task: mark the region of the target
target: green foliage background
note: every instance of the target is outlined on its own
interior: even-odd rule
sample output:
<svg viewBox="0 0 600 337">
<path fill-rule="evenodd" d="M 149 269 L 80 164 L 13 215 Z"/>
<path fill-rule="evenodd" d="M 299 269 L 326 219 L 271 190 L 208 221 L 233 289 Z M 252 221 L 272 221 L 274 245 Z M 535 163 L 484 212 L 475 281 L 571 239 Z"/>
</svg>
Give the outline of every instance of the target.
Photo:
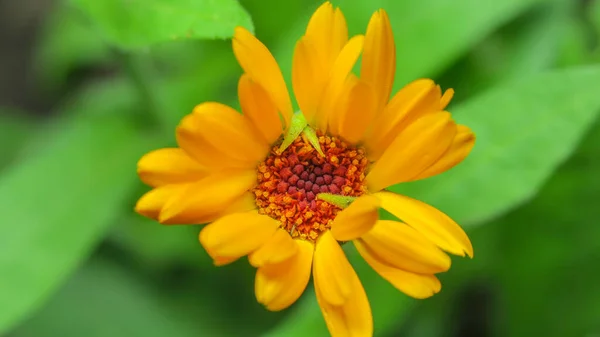
<svg viewBox="0 0 600 337">
<path fill-rule="evenodd" d="M 216 269 L 197 241 L 198 226 L 163 227 L 132 212 L 136 200 L 146 189 L 136 178 L 135 165 L 140 156 L 151 149 L 174 145 L 174 126 L 200 102 L 211 100 L 236 105 L 236 83 L 241 71 L 234 59 L 229 39 L 238 24 L 251 29 L 272 50 L 289 82 L 293 48 L 318 0 L 65 0 L 55 2 L 37 42 L 34 63 L 38 85 L 59 102 L 48 121 L 0 106 L 0 333 L 11 337 L 200 336 L 321 336 L 328 335 L 311 289 L 290 310 L 270 314 L 253 299 L 253 269 L 244 261 Z M 465 225 L 475 248 L 474 260 L 454 259 L 454 268 L 442 276 L 443 292 L 422 302 L 405 297 L 377 276 L 351 249 L 347 251 L 365 286 L 374 310 L 375 336 L 594 336 L 600 333 L 600 210 L 597 204 L 600 196 L 600 124 L 596 121 L 600 106 L 600 1 L 546 0 L 441 0 L 397 1 L 337 0 L 348 20 L 351 34 L 363 33 L 371 13 L 380 7 L 389 11 L 397 46 L 396 90 L 415 78 L 430 77 L 457 92 L 450 109 L 458 121 L 472 127 L 479 138 L 472 154 L 460 167 L 432 179 L 392 188 L 433 204 Z M 84 81 L 72 81 L 74 73 L 103 68 L 108 76 L 86 76 Z"/>
</svg>

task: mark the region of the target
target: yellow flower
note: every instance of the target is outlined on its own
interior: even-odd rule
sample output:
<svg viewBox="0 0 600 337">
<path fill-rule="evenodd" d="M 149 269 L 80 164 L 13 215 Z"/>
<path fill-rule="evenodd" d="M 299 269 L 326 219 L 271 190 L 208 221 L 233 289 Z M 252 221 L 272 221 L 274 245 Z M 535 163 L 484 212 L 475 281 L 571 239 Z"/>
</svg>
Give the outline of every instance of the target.
<svg viewBox="0 0 600 337">
<path fill-rule="evenodd" d="M 238 91 L 242 114 L 227 106 L 212 102 L 200 104 L 181 121 L 176 134 L 179 148 L 162 149 L 149 153 L 139 161 L 138 172 L 142 180 L 154 188 L 140 199 L 136 207 L 137 212 L 166 224 L 189 224 L 210 223 L 200 232 L 200 241 L 217 265 L 227 264 L 247 255 L 250 263 L 257 268 L 255 287 L 257 300 L 271 310 L 282 310 L 296 301 L 306 288 L 312 272 L 317 299 L 332 336 L 371 336 L 373 327 L 370 306 L 360 281 L 344 254 L 341 244 L 351 240 L 360 254 L 380 275 L 409 296 L 422 299 L 437 293 L 441 286 L 435 274 L 449 270 L 450 259 L 446 252 L 463 256 L 473 254 L 471 243 L 460 227 L 445 214 L 422 202 L 383 190 L 394 184 L 421 179 L 446 171 L 464 159 L 474 145 L 474 134 L 466 127 L 455 123 L 445 108 L 454 93 L 450 89 L 443 94 L 438 86 L 428 78 L 412 82 L 389 99 L 395 71 L 395 47 L 389 20 L 382 9 L 372 16 L 366 34 L 349 38 L 344 15 L 327 1 L 312 16 L 305 34 L 296 44 L 292 74 L 293 89 L 301 112 L 294 113 L 286 85 L 277 63 L 266 47 L 244 28 L 237 28 L 233 40 L 233 50 L 244 72 L 239 81 Z M 378 220 L 378 208 L 383 208 L 401 220 Z M 351 71 L 362 51 L 361 77 L 354 76 Z"/>
</svg>

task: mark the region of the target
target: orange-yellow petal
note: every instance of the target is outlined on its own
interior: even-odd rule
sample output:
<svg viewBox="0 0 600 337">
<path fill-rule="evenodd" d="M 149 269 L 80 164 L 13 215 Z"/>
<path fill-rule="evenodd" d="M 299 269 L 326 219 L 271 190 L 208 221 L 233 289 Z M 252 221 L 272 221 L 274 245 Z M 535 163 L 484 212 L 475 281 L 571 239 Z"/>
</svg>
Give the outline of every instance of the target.
<svg viewBox="0 0 600 337">
<path fill-rule="evenodd" d="M 283 127 L 277 107 L 273 103 L 267 93 L 258 83 L 253 81 L 249 75 L 245 74 L 240 77 L 238 85 L 238 94 L 242 111 L 245 117 L 249 119 L 254 127 L 258 130 L 265 140 L 267 144 L 272 144 L 283 134 Z"/>
<path fill-rule="evenodd" d="M 330 334 L 331 336 L 366 337 L 371 337 L 373 334 L 373 323 L 370 305 L 363 287 L 357 275 L 351 267 L 344 281 L 350 285 L 350 293 L 342 305 L 336 305 L 328 301 L 329 296 L 325 294 L 328 286 L 321 283 L 322 278 L 315 274 L 314 279 L 314 285 L 317 299 Z"/>
<path fill-rule="evenodd" d="M 164 185 L 153 189 L 142 196 L 136 204 L 135 209 L 136 212 L 146 217 L 154 219 L 158 219 L 160 213 L 165 205 L 170 199 L 178 197 L 188 188 L 189 184 L 174 184 L 170 185 Z"/>
<path fill-rule="evenodd" d="M 372 195 L 366 195 L 358 198 L 348 207 L 337 214 L 331 225 L 331 232 L 337 241 L 349 241 L 357 238 L 370 230 L 375 224 L 378 218 L 378 209 L 380 205 L 380 200 Z"/>
<path fill-rule="evenodd" d="M 195 159 L 208 167 L 253 167 L 267 155 L 270 145 L 261 138 L 248 120 L 228 106 L 213 101 L 195 106 L 193 113 L 185 117 L 177 128 L 177 138 L 181 147 Z"/>
<path fill-rule="evenodd" d="M 464 160 L 470 154 L 475 142 L 475 136 L 471 129 L 463 125 L 457 125 L 457 132 L 450 147 L 446 151 L 435 163 L 415 177 L 415 180 L 427 178 L 444 172 L 452 168 Z"/>
<path fill-rule="evenodd" d="M 161 212 L 158 220 L 162 223 L 167 224 L 199 224 L 211 221 L 223 211 L 231 207 L 233 202 L 247 195 L 247 191 L 256 183 L 256 173 L 253 169 L 242 171 L 223 171 L 209 175 L 195 183 L 189 184 L 185 190 L 176 197 L 171 198 L 164 206 Z M 242 208 L 250 206 L 246 202 L 239 206 Z"/>
<path fill-rule="evenodd" d="M 375 92 L 365 81 L 357 80 L 351 90 L 346 91 L 347 95 L 342 101 L 340 106 L 344 111 L 338 114 L 336 122 L 340 124 L 336 126 L 331 126 L 331 129 L 336 129 L 336 134 L 351 144 L 357 144 L 363 139 L 367 130 L 376 114 L 377 110 Z"/>
<path fill-rule="evenodd" d="M 317 62 L 321 63 L 322 68 L 328 69 L 335 61 L 340 51 L 344 46 L 348 40 L 348 33 L 346 21 L 339 7 L 334 9 L 330 2 L 325 2 L 314 13 L 309 21 L 305 34 L 306 39 L 314 46 L 316 53 L 314 57 Z"/>
<path fill-rule="evenodd" d="M 394 267 L 379 260 L 376 256 L 372 254 L 358 241 L 354 241 L 356 249 L 369 265 L 383 278 L 392 284 L 395 288 L 412 297 L 420 299 L 427 298 L 437 293 L 441 290 L 441 284 L 435 275 L 427 274 L 419 274 L 413 273 Z"/>
<path fill-rule="evenodd" d="M 298 247 L 287 231 L 280 228 L 276 232 L 266 243 L 253 253 L 249 255 L 249 261 L 251 265 L 258 268 L 266 264 L 276 264 L 284 261 L 292 257 L 297 253 Z"/>
<path fill-rule="evenodd" d="M 454 90 L 451 88 L 450 88 L 446 90 L 441 98 L 440 103 L 440 110 L 444 110 L 447 107 L 454 95 Z"/>
<path fill-rule="evenodd" d="M 437 161 L 450 146 L 456 133 L 456 126 L 449 113 L 445 112 L 440 112 L 422 117 L 413 123 L 397 136 L 373 167 L 367 177 L 367 186 L 371 192 L 375 192 L 395 184 L 413 180 L 420 173 Z"/>
<path fill-rule="evenodd" d="M 282 262 L 274 264 L 265 264 L 257 269 L 255 281 L 255 294 L 258 302 L 266 306 L 266 308 L 272 311 L 277 311 L 285 309 L 295 302 L 303 293 L 307 285 L 310 278 L 311 266 L 313 258 L 314 244 L 310 242 L 302 240 L 293 240 L 297 247 L 296 255 Z"/>
<path fill-rule="evenodd" d="M 214 259 L 220 259 L 221 262 L 223 258 L 235 259 L 247 255 L 253 252 L 270 240 L 275 233 L 279 225 L 278 221 L 266 215 L 258 214 L 258 211 L 249 211 L 251 212 L 236 213 L 225 216 L 205 226 L 199 234 L 199 240 L 209 255 Z"/>
<path fill-rule="evenodd" d="M 360 77 L 375 89 L 376 96 L 375 101 L 377 107 L 382 108 L 386 105 L 390 97 L 394 79 L 396 62 L 396 53 L 392 29 L 387 13 L 381 9 L 374 13 L 368 25 L 365 40 L 364 50 L 361 63 L 361 68 Z"/>
<path fill-rule="evenodd" d="M 446 271 L 449 269 L 451 262 L 449 256 L 444 253 L 425 236 L 408 225 L 399 222 L 386 220 L 379 220 L 370 232 L 363 235 L 359 240 L 365 247 L 370 252 L 386 263 L 398 268 L 415 273 L 430 274 Z"/>
<path fill-rule="evenodd" d="M 327 123 L 329 119 L 329 113 L 334 110 L 334 106 L 343 91 L 347 79 L 351 73 L 353 67 L 362 51 L 364 36 L 358 35 L 350 39 L 339 54 L 335 62 L 329 70 L 330 74 L 315 116 L 313 125 L 323 131 L 327 130 Z"/>
<path fill-rule="evenodd" d="M 326 302 L 335 306 L 343 305 L 348 299 L 352 290 L 351 276 L 354 272 L 343 251 L 339 244 L 329 230 L 321 234 L 316 244 L 313 265 L 313 276 L 315 284 L 319 285 L 320 292 Z"/>
<path fill-rule="evenodd" d="M 293 112 L 290 97 L 283 77 L 280 69 L 275 59 L 266 46 L 243 27 L 236 27 L 232 41 L 234 53 L 240 65 L 247 74 L 257 83 L 266 90 L 288 126 Z"/>
<path fill-rule="evenodd" d="M 429 113 L 439 111 L 441 92 L 438 86 L 430 79 L 421 79 L 412 82 L 397 92 L 374 122 L 373 126 L 365 140 L 368 156 L 371 161 L 377 160 L 396 137 L 400 133 L 415 120 Z"/>
<path fill-rule="evenodd" d="M 421 233 L 440 248 L 453 254 L 463 256 L 466 254 L 471 257 L 473 256 L 473 248 L 468 237 L 459 225 L 444 213 L 429 205 L 420 201 L 401 195 L 390 192 L 382 192 L 375 193 L 376 197 L 381 200 L 381 207 Z"/>
<path fill-rule="evenodd" d="M 294 52 L 292 67 L 292 84 L 295 96 L 300 109 L 311 124 L 317 110 L 318 104 L 323 94 L 324 88 L 328 79 L 329 69 L 325 68 L 323 64 L 316 59 L 317 55 L 316 46 L 309 40 L 304 37 L 297 42 Z"/>
<path fill-rule="evenodd" d="M 208 169 L 204 167 L 190 157 L 186 152 L 179 148 L 165 148 L 153 151 L 145 155 L 138 161 L 137 170 L 140 179 L 145 183 L 153 187 L 165 185 L 196 181 L 204 177 L 208 174 Z"/>
</svg>

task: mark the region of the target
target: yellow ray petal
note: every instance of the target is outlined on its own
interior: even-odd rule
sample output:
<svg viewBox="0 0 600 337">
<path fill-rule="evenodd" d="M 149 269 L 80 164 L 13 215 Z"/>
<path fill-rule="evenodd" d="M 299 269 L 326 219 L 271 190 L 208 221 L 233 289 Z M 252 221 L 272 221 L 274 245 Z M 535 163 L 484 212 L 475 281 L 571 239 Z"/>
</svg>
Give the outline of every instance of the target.
<svg viewBox="0 0 600 337">
<path fill-rule="evenodd" d="M 381 207 L 421 233 L 440 248 L 453 254 L 464 256 L 465 253 L 471 257 L 473 256 L 473 248 L 468 237 L 458 224 L 445 214 L 433 207 L 420 201 L 401 195 L 390 192 L 379 192 L 374 195 L 381 200 Z"/>
<path fill-rule="evenodd" d="M 304 37 L 297 42 L 294 52 L 292 71 L 292 82 L 294 93 L 300 109 L 311 125 L 325 86 L 328 79 L 329 69 L 317 60 L 317 50 L 313 43 Z"/>
<path fill-rule="evenodd" d="M 346 21 L 342 13 L 339 8 L 334 8 L 330 2 L 325 2 L 314 13 L 309 21 L 305 34 L 306 39 L 309 40 L 316 50 L 315 60 L 321 63 L 323 68 L 328 69 L 335 61 L 340 51 L 344 46 L 348 40 L 348 34 Z"/>
<path fill-rule="evenodd" d="M 272 311 L 277 311 L 282 310 L 288 307 L 292 304 L 301 296 L 307 285 L 310 277 L 311 267 L 313 257 L 314 245 L 308 241 L 298 240 L 293 240 L 297 247 L 296 254 L 291 258 L 276 264 L 266 264 L 257 269 L 255 281 L 255 294 L 258 302 L 266 306 L 266 308 Z"/>
<path fill-rule="evenodd" d="M 264 89 L 257 83 L 253 81 L 249 75 L 245 74 L 240 77 L 238 85 L 238 94 L 242 111 L 245 117 L 247 117 L 263 137 L 267 144 L 272 144 L 283 134 L 283 126 L 277 109 Z"/>
<path fill-rule="evenodd" d="M 391 100 L 374 122 L 368 136 L 365 140 L 365 144 L 368 151 L 369 158 L 372 162 L 378 159 L 393 140 L 400 133 L 411 123 L 417 119 L 431 112 L 439 111 L 441 92 L 438 86 L 430 79 L 421 79 L 412 82 L 400 90 Z"/>
<path fill-rule="evenodd" d="M 451 262 L 449 256 L 436 247 L 428 238 L 411 227 L 405 224 L 399 222 L 386 220 L 379 220 L 370 232 L 363 235 L 359 240 L 373 255 L 377 256 L 380 260 L 397 268 L 416 273 L 427 274 L 432 274 L 442 272 L 449 269 Z"/>
<path fill-rule="evenodd" d="M 348 207 L 337 214 L 331 226 L 331 231 L 336 240 L 341 241 L 349 241 L 358 238 L 371 229 L 375 224 L 378 218 L 378 209 L 380 205 L 380 200 L 372 195 L 366 195 L 358 198 Z"/>
<path fill-rule="evenodd" d="M 445 91 L 440 101 L 440 110 L 443 110 L 447 107 L 454 95 L 454 90 L 451 88 Z"/>
<path fill-rule="evenodd" d="M 343 100 L 341 108 L 345 110 L 340 113 L 337 121 L 339 125 L 330 127 L 336 129 L 338 135 L 351 144 L 358 144 L 364 137 L 366 131 L 371 124 L 376 113 L 376 108 L 375 93 L 371 87 L 363 81 L 359 79 L 355 84 L 351 90 L 347 92 L 347 97 Z"/>
<path fill-rule="evenodd" d="M 367 184 L 369 191 L 374 192 L 395 184 L 412 180 L 420 173 L 437 161 L 449 147 L 456 133 L 456 125 L 447 112 L 440 112 L 422 117 L 413 123 L 397 136 L 373 167 L 367 176 Z"/>
<path fill-rule="evenodd" d="M 376 94 L 375 103 L 378 108 L 383 108 L 388 102 L 392 88 L 394 79 L 396 62 L 396 53 L 394 40 L 390 22 L 387 13 L 382 9 L 374 13 L 367 28 L 364 50 L 361 65 L 361 70 L 360 77 L 375 89 Z"/>
<path fill-rule="evenodd" d="M 321 278 L 315 273 L 314 284 L 317 299 L 330 334 L 331 336 L 366 337 L 371 337 L 373 334 L 373 325 L 371 309 L 364 289 L 357 275 L 351 267 L 345 281 L 350 284 L 351 290 L 348 297 L 342 305 L 338 305 L 328 302 L 328 296 L 323 292 L 325 287 L 320 282 Z"/>
<path fill-rule="evenodd" d="M 296 255 L 298 247 L 287 231 L 279 228 L 274 235 L 266 243 L 253 253 L 249 255 L 249 261 L 251 265 L 257 268 L 267 264 L 276 264 L 284 261 Z"/>
<path fill-rule="evenodd" d="M 344 89 L 345 82 L 351 73 L 353 67 L 361 53 L 364 41 L 364 36 L 358 35 L 350 39 L 341 51 L 336 60 L 329 71 L 329 77 L 317 109 L 317 114 L 313 117 L 314 122 L 312 125 L 323 131 L 327 131 L 327 123 L 329 119 L 329 114 L 333 110 L 335 105 Z"/>
<path fill-rule="evenodd" d="M 145 155 L 138 161 L 137 172 L 143 182 L 153 187 L 171 184 L 196 181 L 204 177 L 209 173 L 207 168 L 201 165 L 190 157 L 186 152 L 179 148 L 165 148 L 153 151 Z"/>
<path fill-rule="evenodd" d="M 195 183 L 188 185 L 186 189 L 175 198 L 171 198 L 164 206 L 159 217 L 160 222 L 166 224 L 199 224 L 214 220 L 215 216 L 232 206 L 234 201 L 238 200 L 244 196 L 243 200 L 247 200 L 246 193 L 256 182 L 256 173 L 253 169 L 242 171 L 224 171 L 212 174 L 201 180 Z M 250 206 L 246 201 L 238 206 L 244 208 Z"/>
<path fill-rule="evenodd" d="M 452 143 L 442 156 L 435 163 L 415 177 L 415 180 L 423 179 L 445 172 L 464 160 L 472 150 L 475 142 L 475 136 L 471 129 L 463 125 L 457 125 L 457 133 L 454 138 Z"/>
<path fill-rule="evenodd" d="M 164 206 L 170 199 L 177 198 L 188 188 L 190 184 L 173 184 L 171 185 L 164 185 L 156 188 L 146 193 L 140 198 L 136 204 L 135 209 L 136 212 L 146 217 L 154 219 L 158 219 L 160 213 Z"/>
<path fill-rule="evenodd" d="M 225 258 L 233 259 L 247 255 L 253 252 L 270 240 L 275 233 L 279 225 L 278 221 L 268 216 L 259 214 L 256 210 L 251 212 L 237 213 L 225 216 L 204 227 L 199 235 L 199 239 L 204 248 L 212 258 L 221 261 Z"/>
<path fill-rule="evenodd" d="M 267 91 L 272 101 L 282 115 L 288 126 L 293 112 L 288 90 L 280 69 L 276 61 L 265 45 L 261 42 L 243 27 L 236 27 L 232 41 L 234 53 L 240 65 L 249 76 L 263 88 Z"/>
<path fill-rule="evenodd" d="M 195 107 L 193 113 L 182 120 L 177 130 L 178 141 L 183 149 L 197 160 L 209 167 L 222 164 L 215 161 L 224 156 L 232 162 L 242 163 L 244 167 L 253 167 L 267 155 L 270 145 L 261 139 L 249 121 L 230 107 L 216 102 L 207 102 Z M 211 152 L 205 149 L 209 146 L 215 150 Z M 209 157 L 216 153 L 216 158 Z M 234 167 L 239 167 L 238 165 L 230 164 Z"/>
<path fill-rule="evenodd" d="M 316 245 L 313 264 L 313 276 L 315 284 L 319 284 L 320 292 L 326 302 L 330 304 L 338 306 L 344 304 L 348 299 L 352 290 L 351 278 L 354 272 L 344 253 L 339 244 L 333 236 L 330 231 L 325 231 L 319 238 Z"/>
<path fill-rule="evenodd" d="M 383 278 L 389 282 L 400 291 L 412 297 L 420 299 L 427 298 L 437 293 L 441 290 L 441 284 L 435 275 L 427 274 L 419 274 L 408 272 L 398 268 L 389 265 L 379 260 L 376 256 L 372 254 L 359 242 L 355 240 L 354 244 L 360 254 L 371 267 Z"/>
</svg>

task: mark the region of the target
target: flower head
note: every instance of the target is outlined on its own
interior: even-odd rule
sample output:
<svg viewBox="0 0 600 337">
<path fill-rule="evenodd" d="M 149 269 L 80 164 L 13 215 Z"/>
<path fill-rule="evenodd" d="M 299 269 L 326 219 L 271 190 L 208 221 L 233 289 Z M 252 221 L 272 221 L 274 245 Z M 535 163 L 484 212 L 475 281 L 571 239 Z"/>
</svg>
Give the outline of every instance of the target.
<svg viewBox="0 0 600 337">
<path fill-rule="evenodd" d="M 295 302 L 304 291 L 312 273 L 317 298 L 330 332 L 334 336 L 372 336 L 372 317 L 367 297 L 359 279 L 344 254 L 341 244 L 350 241 L 373 269 L 397 288 L 412 297 L 425 298 L 437 293 L 441 286 L 435 274 L 449 270 L 451 260 L 446 253 L 472 256 L 473 250 L 469 239 L 459 226 L 445 214 L 422 202 L 384 190 L 391 185 L 426 178 L 446 171 L 464 159 L 474 145 L 474 134 L 465 126 L 457 125 L 445 109 L 453 94 L 452 89 L 443 93 L 432 80 L 422 79 L 411 83 L 390 98 L 395 70 L 395 47 L 389 19 L 382 9 L 372 16 L 366 34 L 349 38 L 344 15 L 327 2 L 314 13 L 303 36 L 296 45 L 292 74 L 293 89 L 300 111 L 294 113 L 286 85 L 277 63 L 266 47 L 244 28 L 236 28 L 232 48 L 244 72 L 237 85 L 242 114 L 225 105 L 212 102 L 200 104 L 177 127 L 178 148 L 161 149 L 148 154 L 139 161 L 138 172 L 142 180 L 154 188 L 139 200 L 136 211 L 165 224 L 207 224 L 200 233 L 200 241 L 217 266 L 226 264 L 245 256 L 257 270 L 255 284 L 256 299 L 270 310 L 281 310 Z M 380 220 L 377 213 L 382 207 L 400 220 Z M 362 52 L 360 77 L 350 72 Z"/>
</svg>

